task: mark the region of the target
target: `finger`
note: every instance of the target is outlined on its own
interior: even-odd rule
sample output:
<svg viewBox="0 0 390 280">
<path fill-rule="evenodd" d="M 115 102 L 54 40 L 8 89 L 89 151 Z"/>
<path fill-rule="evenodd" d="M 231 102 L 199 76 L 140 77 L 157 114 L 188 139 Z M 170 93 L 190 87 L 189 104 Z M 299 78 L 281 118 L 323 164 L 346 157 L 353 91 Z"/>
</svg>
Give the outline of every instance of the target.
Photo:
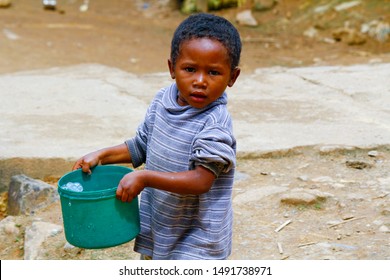
<svg viewBox="0 0 390 280">
<path fill-rule="evenodd" d="M 76 170 L 80 168 L 81 168 L 81 164 L 78 162 L 77 162 L 73 165 L 72 170 Z"/>
<path fill-rule="evenodd" d="M 122 202 L 126 202 L 128 200 L 129 196 L 126 192 L 123 192 L 122 195 L 121 200 Z"/>
<path fill-rule="evenodd" d="M 123 191 L 123 188 L 119 185 L 116 191 L 116 198 L 119 200 L 121 200 L 122 195 Z"/>
<path fill-rule="evenodd" d="M 86 173 L 91 174 L 92 173 L 90 169 L 89 164 L 82 164 L 82 171 Z"/>
</svg>

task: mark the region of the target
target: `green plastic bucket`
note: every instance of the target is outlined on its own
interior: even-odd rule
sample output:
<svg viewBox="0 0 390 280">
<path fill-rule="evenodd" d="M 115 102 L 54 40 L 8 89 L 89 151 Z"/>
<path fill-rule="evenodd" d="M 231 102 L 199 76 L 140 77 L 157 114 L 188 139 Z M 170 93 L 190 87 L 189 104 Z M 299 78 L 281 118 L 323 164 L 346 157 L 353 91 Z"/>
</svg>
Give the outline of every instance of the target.
<svg viewBox="0 0 390 280">
<path fill-rule="evenodd" d="M 129 202 L 122 202 L 116 198 L 116 190 L 119 182 L 125 174 L 132 172 L 132 169 L 123 166 L 107 165 L 99 165 L 92 169 L 92 174 L 83 173 L 80 169 L 65 174 L 58 182 L 58 190 L 60 198 L 65 235 L 67 241 L 71 244 L 77 247 L 90 249 L 105 248 L 119 245 L 134 239 L 138 234 L 140 230 L 138 197 Z M 69 182 L 82 184 L 83 189 L 82 193 L 63 188 Z"/>
</svg>

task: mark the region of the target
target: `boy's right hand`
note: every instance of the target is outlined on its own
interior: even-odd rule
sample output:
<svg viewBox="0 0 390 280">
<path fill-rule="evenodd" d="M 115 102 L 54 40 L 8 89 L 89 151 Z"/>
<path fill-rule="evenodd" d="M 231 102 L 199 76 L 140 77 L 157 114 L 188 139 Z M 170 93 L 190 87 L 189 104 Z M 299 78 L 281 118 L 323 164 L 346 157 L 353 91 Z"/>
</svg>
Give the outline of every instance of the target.
<svg viewBox="0 0 390 280">
<path fill-rule="evenodd" d="M 72 170 L 80 169 L 81 168 L 83 172 L 90 174 L 92 173 L 91 168 L 92 168 L 100 163 L 98 162 L 100 161 L 98 151 L 87 154 L 78 160 L 77 160 L 75 164 L 73 165 Z"/>
</svg>

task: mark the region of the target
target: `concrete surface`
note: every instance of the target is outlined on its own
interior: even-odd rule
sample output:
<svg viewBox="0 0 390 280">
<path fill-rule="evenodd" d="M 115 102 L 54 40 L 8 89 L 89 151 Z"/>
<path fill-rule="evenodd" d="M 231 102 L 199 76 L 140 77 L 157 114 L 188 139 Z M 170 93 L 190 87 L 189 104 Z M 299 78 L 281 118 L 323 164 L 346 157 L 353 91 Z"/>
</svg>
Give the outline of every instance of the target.
<svg viewBox="0 0 390 280">
<path fill-rule="evenodd" d="M 259 69 L 253 73 L 242 74 L 233 88 L 229 88 L 229 108 L 233 116 L 239 153 L 261 153 L 310 145 L 334 145 L 368 147 L 390 144 L 390 64 L 372 64 L 366 65 L 331 67 L 281 68 L 267 68 Z M 133 136 L 136 128 L 143 118 L 148 105 L 158 89 L 172 82 L 167 72 L 147 75 L 136 75 L 100 65 L 89 64 L 63 68 L 56 68 L 0 75 L 0 159 L 20 157 L 25 158 L 77 158 L 90 151 L 110 145 L 118 144 Z"/>
</svg>

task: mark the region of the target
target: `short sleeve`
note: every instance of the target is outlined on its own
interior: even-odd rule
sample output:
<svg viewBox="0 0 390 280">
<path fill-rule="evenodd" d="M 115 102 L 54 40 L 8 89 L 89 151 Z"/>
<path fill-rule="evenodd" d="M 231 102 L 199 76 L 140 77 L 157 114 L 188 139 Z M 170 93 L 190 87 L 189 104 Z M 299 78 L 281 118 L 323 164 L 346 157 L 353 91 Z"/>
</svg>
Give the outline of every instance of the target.
<svg viewBox="0 0 390 280">
<path fill-rule="evenodd" d="M 230 129 L 219 125 L 213 125 L 213 126 L 206 128 L 197 135 L 194 140 L 191 158 L 191 161 L 194 165 L 214 166 L 218 167 L 217 171 L 226 173 L 236 166 L 236 141 Z"/>
</svg>

